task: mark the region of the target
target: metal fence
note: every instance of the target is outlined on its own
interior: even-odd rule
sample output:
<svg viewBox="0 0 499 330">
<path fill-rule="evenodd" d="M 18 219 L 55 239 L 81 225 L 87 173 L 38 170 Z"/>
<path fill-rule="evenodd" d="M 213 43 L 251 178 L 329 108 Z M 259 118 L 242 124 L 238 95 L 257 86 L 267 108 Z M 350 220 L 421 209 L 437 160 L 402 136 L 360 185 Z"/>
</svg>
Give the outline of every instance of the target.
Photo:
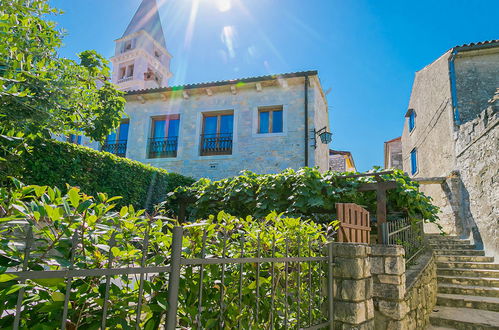
<svg viewBox="0 0 499 330">
<path fill-rule="evenodd" d="M 78 269 L 75 260 L 75 249 L 80 240 L 78 231 L 72 236 L 71 261 L 66 269 L 52 270 L 30 270 L 31 249 L 36 242 L 31 227 L 27 228 L 26 240 L 22 247 L 25 255 L 20 270 L 9 269 L 5 274 L 13 277 L 22 285 L 31 281 L 63 278 L 65 282 L 64 299 L 59 312 L 61 329 L 68 328 L 68 313 L 73 293 L 79 289 L 78 278 L 97 279 L 103 286 L 100 316 L 100 329 L 106 329 L 111 306 L 110 297 L 111 287 L 136 287 L 133 304 L 135 329 L 143 328 L 145 300 L 149 300 L 152 295 L 145 292 L 145 286 L 150 286 L 149 279 L 162 275 L 167 279 L 167 307 L 157 320 L 155 328 L 162 327 L 166 329 L 185 328 L 216 328 L 220 329 L 264 327 L 268 329 L 313 329 L 332 328 L 333 300 L 332 245 L 318 241 L 316 237 L 278 238 L 260 235 L 249 237 L 240 233 L 219 233 L 204 229 L 201 236 L 190 231 L 192 226 L 172 228 L 170 249 L 161 265 L 146 266 L 145 262 L 149 244 L 149 234 L 140 242 L 135 242 L 142 252 L 139 262 L 124 268 L 113 268 L 113 254 L 109 253 L 106 268 Z M 19 329 L 25 309 L 35 303 L 22 286 L 18 292 L 16 309 L 11 311 L 4 311 L 0 318 L 8 314 L 14 315 L 13 329 Z M 127 282 L 125 278 L 132 278 L 133 282 Z"/>
<path fill-rule="evenodd" d="M 422 252 L 426 247 L 424 235 L 423 220 L 421 219 L 414 219 L 406 218 L 401 220 L 389 221 L 381 224 L 380 228 L 383 233 L 383 244 L 393 244 L 402 245 L 405 249 L 405 258 L 407 264 L 414 260 L 414 258 Z"/>
</svg>

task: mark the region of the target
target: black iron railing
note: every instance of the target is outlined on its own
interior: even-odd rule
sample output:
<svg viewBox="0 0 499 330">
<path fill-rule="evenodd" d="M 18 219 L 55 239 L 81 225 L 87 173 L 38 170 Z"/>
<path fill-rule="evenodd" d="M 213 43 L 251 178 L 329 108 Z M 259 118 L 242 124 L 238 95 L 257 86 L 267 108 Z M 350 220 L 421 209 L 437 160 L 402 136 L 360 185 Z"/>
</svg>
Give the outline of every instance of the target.
<svg viewBox="0 0 499 330">
<path fill-rule="evenodd" d="M 149 144 L 148 148 L 149 152 L 149 158 L 160 158 L 175 157 L 177 156 L 178 142 L 178 137 L 163 137 L 159 138 L 149 138 Z"/>
<path fill-rule="evenodd" d="M 117 140 L 119 141 L 108 143 L 104 143 L 102 146 L 101 150 L 104 151 L 114 154 L 120 157 L 126 157 L 127 141 L 128 140 Z"/>
<path fill-rule="evenodd" d="M 405 248 L 405 255 L 406 263 L 408 264 L 418 255 L 424 250 L 426 246 L 424 236 L 423 219 L 413 219 L 407 218 L 394 221 L 389 221 L 381 224 L 380 228 L 383 233 L 383 244 L 387 244 L 392 245 L 392 244 L 401 245 Z"/>
<path fill-rule="evenodd" d="M 207 134 L 201 135 L 201 155 L 219 155 L 232 154 L 233 137 L 233 133 L 221 133 L 217 134 Z"/>
</svg>

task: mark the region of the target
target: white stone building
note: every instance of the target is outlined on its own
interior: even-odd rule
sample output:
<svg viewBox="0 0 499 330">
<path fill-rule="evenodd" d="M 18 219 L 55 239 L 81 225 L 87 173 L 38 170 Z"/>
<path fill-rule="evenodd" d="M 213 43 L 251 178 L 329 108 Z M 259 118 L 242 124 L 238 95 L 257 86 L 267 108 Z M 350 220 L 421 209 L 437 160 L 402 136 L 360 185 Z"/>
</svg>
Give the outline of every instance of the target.
<svg viewBox="0 0 499 330">
<path fill-rule="evenodd" d="M 316 166 L 325 172 L 328 168 L 329 123 L 327 102 L 316 71 L 300 72 L 169 87 L 168 80 L 172 75 L 170 69 L 171 56 L 167 50 L 159 15 L 156 0 L 143 0 L 140 6 L 123 36 L 116 41 L 112 80 L 120 89 L 126 91 L 126 115 L 119 130 L 110 136 L 104 145 L 100 146 L 85 139 L 80 139 L 81 144 L 100 149 L 171 171 L 197 178 L 204 177 L 215 179 L 236 175 L 243 170 L 250 170 L 259 173 L 276 173 L 288 168 L 297 169 L 304 166 Z M 79 141 L 73 137 L 74 143 Z"/>
</svg>

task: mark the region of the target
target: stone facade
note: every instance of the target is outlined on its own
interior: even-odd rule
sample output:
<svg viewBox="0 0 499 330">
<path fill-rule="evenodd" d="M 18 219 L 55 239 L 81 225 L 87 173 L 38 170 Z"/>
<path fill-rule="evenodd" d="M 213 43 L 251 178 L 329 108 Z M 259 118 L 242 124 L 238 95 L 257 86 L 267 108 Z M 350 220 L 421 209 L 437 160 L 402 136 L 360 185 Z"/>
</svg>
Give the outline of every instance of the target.
<svg viewBox="0 0 499 330">
<path fill-rule="evenodd" d="M 243 170 L 249 170 L 259 173 L 276 173 L 288 168 L 297 169 L 304 166 L 317 166 L 323 171 L 328 170 L 328 147 L 316 137 L 318 148 L 314 148 L 313 131 L 325 127 L 329 130 L 327 105 L 316 72 L 310 72 L 308 91 L 308 137 L 305 143 L 305 73 L 292 76 L 270 77 L 255 82 L 236 85 L 237 81 L 232 84 L 212 85 L 209 92 L 204 87 L 186 89 L 179 91 L 174 88 L 169 88 L 165 91 L 139 92 L 130 93 L 126 96 L 127 100 L 126 110 L 130 122 L 127 157 L 136 160 L 177 173 L 197 178 L 204 177 L 216 179 L 237 175 Z M 202 122 L 203 115 L 222 111 L 230 111 L 234 117 L 232 153 L 228 155 L 200 156 L 200 137 L 203 133 Z M 148 142 L 151 135 L 152 118 L 160 115 L 179 115 L 180 121 L 177 156 L 169 158 L 148 158 Z M 283 108 L 283 131 L 279 133 L 258 134 L 258 112 L 260 107 L 278 106 Z M 305 148 L 308 153 L 308 163 L 305 162 Z"/>
<path fill-rule="evenodd" d="M 488 101 L 499 86 L 499 50 L 496 48 L 488 48 L 481 50 L 471 50 L 458 52 L 455 59 L 456 86 L 457 108 L 459 112 L 459 117 L 462 124 L 475 119 L 488 105 Z"/>
<path fill-rule="evenodd" d="M 411 329 L 424 329 L 429 323 L 429 316 L 436 302 L 437 287 L 436 266 L 431 253 L 420 257 L 416 260 L 417 264 L 406 270 L 403 247 L 399 246 L 373 245 L 371 256 L 371 271 L 373 279 L 373 297 L 375 312 L 375 329 L 398 329 L 402 330 Z"/>
<path fill-rule="evenodd" d="M 387 169 L 393 168 L 394 169 L 403 169 L 402 154 L 402 146 L 401 137 L 396 138 L 384 143 L 384 167 Z"/>
<path fill-rule="evenodd" d="M 347 151 L 329 150 L 329 170 L 337 172 L 356 172 L 355 163 L 351 152 Z"/>
<path fill-rule="evenodd" d="M 410 101 L 408 114 L 415 112 L 415 126 L 411 131 L 408 126 L 409 118 L 405 122 L 402 138 L 403 169 L 416 178 L 448 177 L 442 185 L 435 184 L 421 185 L 420 190 L 433 198 L 434 203 L 440 207 L 440 223 L 447 234 L 466 236 L 472 234 L 478 245 L 485 244 L 488 254 L 499 254 L 497 235 L 499 226 L 497 212 L 497 175 L 498 171 L 497 150 L 497 129 L 490 118 L 497 107 L 488 103 L 499 84 L 499 40 L 456 47 L 447 52 L 434 62 L 416 73 Z M 436 226 L 426 225 L 425 229 L 429 232 L 437 232 Z M 417 167 L 414 171 L 414 159 Z"/>
</svg>

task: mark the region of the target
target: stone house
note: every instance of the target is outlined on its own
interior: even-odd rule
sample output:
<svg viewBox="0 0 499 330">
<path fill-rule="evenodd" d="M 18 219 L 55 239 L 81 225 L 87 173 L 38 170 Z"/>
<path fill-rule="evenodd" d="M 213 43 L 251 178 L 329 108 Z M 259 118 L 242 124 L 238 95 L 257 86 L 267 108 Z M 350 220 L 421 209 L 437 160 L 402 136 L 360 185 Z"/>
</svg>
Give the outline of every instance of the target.
<svg viewBox="0 0 499 330">
<path fill-rule="evenodd" d="M 416 73 L 402 136 L 403 169 L 416 179 L 436 177 L 446 178 L 441 185 L 435 184 L 422 185 L 421 190 L 432 197 L 441 210 L 440 218 L 446 232 L 466 237 L 471 234 L 477 246 L 484 244 L 488 254 L 499 254 L 499 154 L 498 102 L 499 72 L 499 39 L 454 47 L 432 63 Z"/>
<path fill-rule="evenodd" d="M 143 0 L 122 38 L 116 40 L 112 80 L 121 90 L 126 91 L 126 115 L 119 129 L 102 145 L 91 143 L 86 139 L 80 140 L 81 144 L 196 178 L 204 177 L 218 179 L 239 174 L 243 170 L 250 170 L 259 173 L 276 173 L 288 168 L 297 169 L 304 166 L 316 166 L 324 172 L 329 168 L 328 149 L 329 125 L 327 101 L 320 82 L 317 71 L 310 71 L 177 86 L 169 86 L 171 56 L 167 49 L 156 0 Z"/>
<path fill-rule="evenodd" d="M 347 151 L 341 151 L 329 149 L 329 170 L 337 172 L 357 172 L 354 160 L 351 152 Z"/>
<path fill-rule="evenodd" d="M 402 162 L 402 144 L 401 137 L 397 137 L 397 138 L 384 142 L 384 168 L 403 169 Z"/>
</svg>

